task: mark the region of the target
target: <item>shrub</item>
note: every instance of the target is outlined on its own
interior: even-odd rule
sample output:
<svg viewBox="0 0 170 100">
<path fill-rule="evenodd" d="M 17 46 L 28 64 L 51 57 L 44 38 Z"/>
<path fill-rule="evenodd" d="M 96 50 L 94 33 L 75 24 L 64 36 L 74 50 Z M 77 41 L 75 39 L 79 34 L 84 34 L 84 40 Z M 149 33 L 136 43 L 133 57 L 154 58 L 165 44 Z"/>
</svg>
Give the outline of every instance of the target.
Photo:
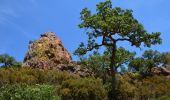
<svg viewBox="0 0 170 100">
<path fill-rule="evenodd" d="M 78 100 L 102 100 L 106 98 L 106 92 L 104 87 L 100 79 L 96 79 L 92 77 L 86 78 L 82 78 L 77 75 L 72 74 L 55 70 L 45 70 L 26 68 L 1 68 L 0 71 L 0 85 L 1 91 L 3 91 L 0 95 L 8 98 L 4 100 L 10 99 L 7 97 L 15 97 L 16 96 L 19 98 L 23 95 L 27 94 L 31 97 L 40 97 L 42 96 L 37 96 L 44 93 L 52 91 L 51 89 L 52 87 L 51 86 L 53 86 L 59 91 L 56 91 L 56 95 L 57 93 L 63 100 L 67 99 Z M 14 85 L 16 84 L 27 84 L 25 85 Z M 50 86 L 49 85 L 42 85 L 45 84 L 50 84 Z M 36 85 L 36 84 L 40 84 L 41 85 Z M 37 91 L 41 91 L 42 92 L 37 92 Z M 49 89 L 50 91 L 46 91 Z M 43 88 L 40 87 L 43 86 Z M 14 94 L 15 94 L 17 95 L 13 95 Z M 19 97 L 17 96 L 18 95 L 19 95 Z"/>
<path fill-rule="evenodd" d="M 116 97 L 120 100 L 133 100 L 133 99 L 135 95 L 136 88 L 134 83 L 132 82 L 134 81 L 130 75 L 128 74 L 124 74 L 123 76 L 119 75 L 117 75 L 117 79 L 119 79 L 116 81 L 120 83 L 118 84 L 117 88 L 118 86 L 117 90 L 117 94 L 118 96 Z"/>
<path fill-rule="evenodd" d="M 70 79 L 76 79 L 81 78 L 77 75 L 71 74 L 67 72 L 63 72 L 54 70 L 48 70 L 50 71 L 46 71 L 46 74 L 44 78 L 45 80 L 44 81 L 49 83 L 52 84 L 62 84 L 63 81 Z"/>
<path fill-rule="evenodd" d="M 7 84 L 23 83 L 32 84 L 37 84 L 39 80 L 38 77 L 38 71 L 33 70 L 29 68 L 1 68 L 0 71 L 0 86 Z"/>
<path fill-rule="evenodd" d="M 68 72 L 63 72 L 55 70 L 42 70 L 38 69 L 24 68 L 0 68 L 0 86 L 7 84 L 24 83 L 32 85 L 37 84 L 42 84 L 46 83 L 51 84 L 60 84 L 64 81 L 68 79 L 76 78 L 80 78 L 77 76 L 72 74 L 66 73 Z"/>
<path fill-rule="evenodd" d="M 102 84 L 101 80 L 93 78 L 82 78 L 78 79 L 70 79 L 65 81 L 59 86 L 58 87 L 58 93 L 61 97 L 62 100 L 104 100 L 107 96 L 106 97 L 106 92 L 103 85 Z"/>
<path fill-rule="evenodd" d="M 158 100 L 170 100 L 170 96 L 167 96 L 166 95 L 159 97 Z"/>
<path fill-rule="evenodd" d="M 0 88 L 0 99 L 3 100 L 22 100 L 20 99 L 25 100 L 59 100 L 59 97 L 57 96 L 55 96 L 55 90 L 53 86 L 49 85 L 37 85 L 33 86 L 23 85 L 16 84 L 14 85 L 6 85 Z"/>
<path fill-rule="evenodd" d="M 148 77 L 144 79 L 141 81 L 136 82 L 136 86 L 138 89 L 136 92 L 137 97 L 143 100 L 144 99 L 149 99 L 153 98 L 157 100 L 158 98 L 158 100 L 162 100 L 162 98 L 166 98 L 170 97 L 170 87 L 169 82 L 170 84 L 170 79 L 165 77 L 166 76 L 155 76 L 151 77 Z"/>
</svg>

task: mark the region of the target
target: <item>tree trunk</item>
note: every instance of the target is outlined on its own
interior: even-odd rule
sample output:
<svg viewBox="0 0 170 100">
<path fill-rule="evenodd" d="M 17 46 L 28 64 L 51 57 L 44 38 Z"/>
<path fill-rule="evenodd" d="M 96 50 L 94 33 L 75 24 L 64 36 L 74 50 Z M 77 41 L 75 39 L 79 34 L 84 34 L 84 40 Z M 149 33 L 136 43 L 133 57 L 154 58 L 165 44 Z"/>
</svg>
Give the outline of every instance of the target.
<svg viewBox="0 0 170 100">
<path fill-rule="evenodd" d="M 112 78 L 112 85 L 111 83 L 112 87 L 112 90 L 110 96 L 111 98 L 109 99 L 114 100 L 116 99 L 116 85 L 117 87 L 116 82 L 116 75 L 117 69 L 115 65 L 116 65 L 115 58 L 116 60 L 116 49 L 117 51 L 116 43 L 114 43 L 114 46 L 113 46 L 111 55 L 110 60 L 111 62 L 109 68 L 110 66 L 110 74 Z"/>
</svg>

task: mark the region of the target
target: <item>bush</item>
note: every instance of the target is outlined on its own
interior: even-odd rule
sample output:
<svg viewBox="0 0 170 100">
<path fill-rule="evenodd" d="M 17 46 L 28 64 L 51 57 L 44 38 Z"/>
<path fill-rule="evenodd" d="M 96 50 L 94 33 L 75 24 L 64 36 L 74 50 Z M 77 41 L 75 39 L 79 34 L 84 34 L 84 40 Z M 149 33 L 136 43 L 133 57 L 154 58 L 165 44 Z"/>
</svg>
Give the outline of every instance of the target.
<svg viewBox="0 0 170 100">
<path fill-rule="evenodd" d="M 86 78 L 82 78 L 77 75 L 72 74 L 55 70 L 45 70 L 26 68 L 1 68 L 0 71 L 0 83 L 1 91 L 5 91 L 0 94 L 3 95 L 8 95 L 5 97 L 11 97 L 9 96 L 15 97 L 15 95 L 11 95 L 16 93 L 19 94 L 19 98 L 21 93 L 21 95 L 25 93 L 30 95 L 30 97 L 33 96 L 32 97 L 43 94 L 44 92 L 42 93 L 40 92 L 41 94 L 34 95 L 37 90 L 39 91 L 41 91 L 41 84 L 43 87 L 43 89 L 46 89 L 45 92 L 50 92 L 52 90 L 49 89 L 50 91 L 47 91 L 49 85 L 43 85 L 44 84 L 50 84 L 50 86 L 55 86 L 58 91 L 55 93 L 57 94 L 64 100 L 71 100 L 69 99 L 76 100 L 102 100 L 106 98 L 106 92 L 104 87 L 100 79 L 96 79 L 92 77 Z M 17 84 L 26 84 L 25 87 L 26 87 L 25 89 L 23 85 L 14 85 Z M 39 85 L 37 86 L 36 84 L 40 84 L 40 87 Z M 7 100 L 9 98 L 5 99 Z"/>
<path fill-rule="evenodd" d="M 142 75 L 141 75 L 137 73 L 127 73 L 123 75 L 118 75 L 117 78 L 118 80 L 116 81 L 120 83 L 119 84 L 116 92 L 119 99 L 120 100 L 170 100 L 170 78 L 168 78 L 164 76 L 155 76 L 143 77 L 142 79 Z"/>
<path fill-rule="evenodd" d="M 138 81 L 136 82 L 136 86 L 138 90 L 136 92 L 137 97 L 136 95 L 136 97 L 141 99 L 142 100 L 149 99 L 153 98 L 157 100 L 165 100 L 161 98 L 169 98 L 170 96 L 170 79 L 164 76 L 154 76 L 152 77 L 148 77 L 142 80 L 143 81 Z"/>
<path fill-rule="evenodd" d="M 80 77 L 72 74 L 66 73 L 68 72 L 63 72 L 55 70 L 42 70 L 38 69 L 24 68 L 0 68 L 0 88 L 3 85 L 7 84 L 24 83 L 31 85 L 38 84 L 42 84 L 46 83 L 51 84 L 60 84 L 65 80 L 74 78 L 78 78 Z"/>
<path fill-rule="evenodd" d="M 167 96 L 166 95 L 159 97 L 159 99 L 157 100 L 170 100 L 170 96 Z"/>
<path fill-rule="evenodd" d="M 20 99 L 25 100 L 59 100 L 59 97 L 57 96 L 55 96 L 55 91 L 53 86 L 49 85 L 37 85 L 33 86 L 23 85 L 16 84 L 14 85 L 6 85 L 0 88 L 0 99 L 3 100 L 22 100 Z"/>
<path fill-rule="evenodd" d="M 124 74 L 123 76 L 119 75 L 117 75 L 117 80 L 118 78 L 117 82 L 119 83 L 117 87 L 117 91 L 116 91 L 118 96 L 116 97 L 120 100 L 133 100 L 133 99 L 135 95 L 136 88 L 134 82 L 133 84 L 134 79 L 133 81 L 131 74 Z"/>
<path fill-rule="evenodd" d="M 54 70 L 50 70 L 45 72 L 47 73 L 46 74 L 44 78 L 44 82 L 46 82 L 50 84 L 62 84 L 62 82 L 66 81 L 64 80 L 73 79 L 77 79 L 81 78 L 77 75 L 71 74 L 67 72 L 63 72 Z"/>
<path fill-rule="evenodd" d="M 92 78 L 82 78 L 80 79 L 70 79 L 63 82 L 58 88 L 58 93 L 61 97 L 62 100 L 104 100 L 107 96 L 106 97 L 106 92 L 103 85 L 102 84 L 101 80 Z"/>
</svg>

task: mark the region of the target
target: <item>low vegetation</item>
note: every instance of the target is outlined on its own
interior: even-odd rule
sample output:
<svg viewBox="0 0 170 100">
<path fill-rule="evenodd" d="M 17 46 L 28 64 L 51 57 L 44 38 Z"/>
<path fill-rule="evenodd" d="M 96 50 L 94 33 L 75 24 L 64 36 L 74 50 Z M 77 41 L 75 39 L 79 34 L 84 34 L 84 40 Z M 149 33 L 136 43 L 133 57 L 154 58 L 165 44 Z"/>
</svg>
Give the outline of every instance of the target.
<svg viewBox="0 0 170 100">
<path fill-rule="evenodd" d="M 109 99 L 108 96 L 109 91 L 111 90 L 109 82 L 103 83 L 102 78 L 103 77 L 89 77 L 83 78 L 66 72 L 62 72 L 54 70 L 45 70 L 26 68 L 1 68 L 0 71 L 0 99 L 3 100 L 20 100 L 21 98 L 25 100 L 31 100 L 29 99 L 38 100 L 92 100 L 105 100 Z M 148 99 L 155 100 L 169 100 L 170 96 L 170 79 L 165 77 L 166 76 L 148 76 L 144 78 L 140 73 L 132 73 L 126 72 L 125 74 L 121 75 L 122 74 L 117 74 L 117 81 L 119 84 L 117 89 L 116 90 L 117 98 L 119 98 L 119 100 L 144 100 Z"/>
<path fill-rule="evenodd" d="M 54 100 L 58 99 L 67 100 L 102 100 L 106 98 L 107 96 L 107 91 L 106 91 L 101 79 L 97 78 L 91 77 L 82 78 L 76 75 L 71 74 L 66 72 L 62 72 L 54 70 L 45 70 L 26 68 L 1 68 L 0 71 L 0 90 L 2 91 L 0 94 L 2 98 L 2 100 L 17 100 L 21 98 L 25 100 L 30 100 L 30 98 L 34 100 Z"/>
<path fill-rule="evenodd" d="M 31 86 L 24 84 L 15 84 L 11 85 L 4 85 L 4 86 L 0 88 L 1 93 L 0 94 L 0 99 L 3 100 L 60 100 L 60 98 L 56 95 L 54 94 L 56 94 L 55 91 L 56 93 L 54 86 L 50 85 L 35 85 Z"/>
</svg>

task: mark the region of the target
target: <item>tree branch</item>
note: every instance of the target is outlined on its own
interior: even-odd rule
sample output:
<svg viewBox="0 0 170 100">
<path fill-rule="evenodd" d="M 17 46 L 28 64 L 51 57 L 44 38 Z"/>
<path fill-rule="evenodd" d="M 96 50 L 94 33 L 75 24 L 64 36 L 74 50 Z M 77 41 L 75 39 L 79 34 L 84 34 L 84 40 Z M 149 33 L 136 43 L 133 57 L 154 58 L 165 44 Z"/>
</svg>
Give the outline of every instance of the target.
<svg viewBox="0 0 170 100">
<path fill-rule="evenodd" d="M 126 38 L 120 38 L 115 40 L 116 42 L 119 41 L 126 41 L 124 40 L 131 42 L 130 39 Z"/>
<path fill-rule="evenodd" d="M 87 51 L 92 51 L 92 50 L 101 46 L 103 46 L 103 44 L 97 45 L 97 44 L 92 47 L 90 48 L 87 48 Z"/>
<path fill-rule="evenodd" d="M 115 43 L 116 42 L 115 39 L 113 39 L 111 34 L 109 34 L 108 37 Z"/>
<path fill-rule="evenodd" d="M 107 36 L 103 36 L 102 43 L 100 44 L 96 44 L 90 48 L 87 48 L 87 51 L 91 51 L 96 48 L 103 46 L 112 46 L 114 44 L 112 43 L 108 43 L 105 41 L 105 37 Z"/>
</svg>

